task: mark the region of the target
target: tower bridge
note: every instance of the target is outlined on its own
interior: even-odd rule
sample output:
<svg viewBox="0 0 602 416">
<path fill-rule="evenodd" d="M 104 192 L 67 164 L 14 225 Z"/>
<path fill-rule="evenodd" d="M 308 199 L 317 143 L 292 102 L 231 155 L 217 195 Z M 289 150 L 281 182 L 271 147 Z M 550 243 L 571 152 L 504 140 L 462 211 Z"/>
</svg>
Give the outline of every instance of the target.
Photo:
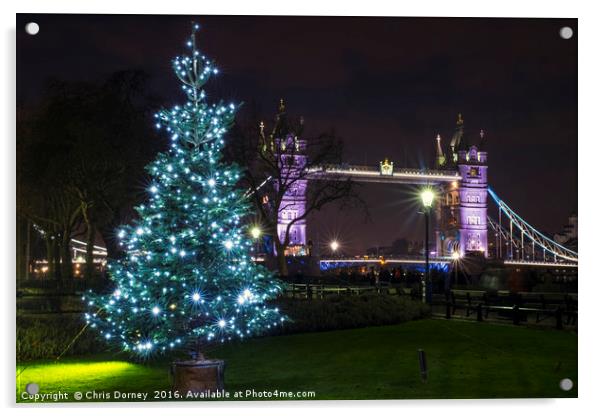
<svg viewBox="0 0 602 416">
<path fill-rule="evenodd" d="M 306 223 L 304 219 L 306 190 L 308 181 L 328 180 L 350 180 L 355 182 L 427 186 L 433 188 L 437 196 L 433 208 L 435 243 L 435 257 L 443 264 L 447 264 L 452 255 L 464 256 L 468 254 L 503 260 L 509 265 L 542 266 L 548 265 L 577 266 L 578 254 L 549 238 L 529 224 L 514 211 L 488 186 L 488 155 L 484 133 L 482 129 L 476 142 L 469 143 L 464 131 L 464 120 L 458 115 L 455 131 L 445 152 L 443 148 L 441 136 L 437 135 L 435 142 L 436 159 L 433 168 L 421 169 L 394 166 L 394 162 L 386 159 L 375 166 L 368 166 L 344 164 L 307 167 L 306 142 L 292 133 L 274 141 L 274 151 L 282 153 L 277 155 L 280 164 L 293 184 L 286 193 L 279 208 L 278 234 L 282 242 L 288 227 L 292 246 L 301 249 L 293 252 L 302 255 L 308 253 L 304 249 L 307 245 Z M 487 214 L 491 200 L 498 209 L 496 220 Z M 340 259 L 327 259 L 321 262 L 325 266 L 341 263 Z M 348 263 L 357 263 L 365 260 L 348 259 Z"/>
</svg>

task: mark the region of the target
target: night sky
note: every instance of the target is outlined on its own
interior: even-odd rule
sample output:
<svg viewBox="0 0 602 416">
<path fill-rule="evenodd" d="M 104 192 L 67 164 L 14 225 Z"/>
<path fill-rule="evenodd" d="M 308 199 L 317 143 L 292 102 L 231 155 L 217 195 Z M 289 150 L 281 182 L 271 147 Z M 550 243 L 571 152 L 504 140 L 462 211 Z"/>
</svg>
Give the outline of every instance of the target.
<svg viewBox="0 0 602 416">
<path fill-rule="evenodd" d="M 150 74 L 152 93 L 163 98 L 166 107 L 185 101 L 170 67 L 172 58 L 183 51 L 191 20 L 201 23 L 200 48 L 217 61 L 221 73 L 214 85 L 215 97 L 259 105 L 267 121 L 272 119 L 279 99 L 284 97 L 289 114 L 303 115 L 308 136 L 334 128 L 344 141 L 348 163 L 377 165 L 386 156 L 398 166 L 431 167 L 434 156 L 434 137 L 439 133 L 447 147 L 459 112 L 464 116 L 466 136 L 476 141 L 480 129 L 485 129 L 489 159 L 489 183 L 501 198 L 536 228 L 549 233 L 560 231 L 569 214 L 577 209 L 577 19 L 358 18 L 310 17 L 41 15 L 17 15 L 17 99 L 26 105 L 36 102 L 48 77 L 69 80 L 96 80 L 118 70 L 141 69 Z M 326 209 L 309 220 L 309 234 L 318 243 L 337 237 L 347 252 L 356 253 L 376 244 L 387 245 L 396 238 L 420 239 L 423 227 L 408 187 L 365 184 L 360 191 L 370 206 L 371 222 L 366 222 L 358 212 L 341 213 L 337 208 Z M 40 33 L 33 37 L 21 30 L 29 20 L 40 24 Z M 559 28 L 570 25 L 576 34 L 569 41 L 559 37 Z"/>
</svg>

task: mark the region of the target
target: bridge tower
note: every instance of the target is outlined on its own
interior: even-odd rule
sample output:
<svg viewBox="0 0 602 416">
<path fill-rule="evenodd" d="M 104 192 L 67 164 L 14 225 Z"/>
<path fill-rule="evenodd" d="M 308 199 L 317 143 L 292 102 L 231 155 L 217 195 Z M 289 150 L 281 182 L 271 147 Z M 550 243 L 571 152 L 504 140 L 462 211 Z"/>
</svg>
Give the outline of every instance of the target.
<svg viewBox="0 0 602 416">
<path fill-rule="evenodd" d="M 460 222 L 459 226 L 460 240 L 460 253 L 475 252 L 482 252 L 484 256 L 488 257 L 488 244 L 487 203 L 488 192 L 487 171 L 487 153 L 484 149 L 484 133 L 481 129 L 479 146 L 473 145 L 458 150 L 458 169 L 461 179 L 459 186 L 459 206 Z"/>
<path fill-rule="evenodd" d="M 291 221 L 296 220 L 290 227 L 289 234 L 290 241 L 285 254 L 289 256 L 302 256 L 308 254 L 307 249 L 306 219 L 297 219 L 305 214 L 306 206 L 306 198 L 307 180 L 299 178 L 299 173 L 307 164 L 306 141 L 298 137 L 299 132 L 293 131 L 286 121 L 284 100 L 280 100 L 279 109 L 276 122 L 277 128 L 275 132 L 274 147 L 282 176 L 279 180 L 286 184 L 286 192 L 281 201 L 280 207 L 278 207 L 278 218 L 277 231 L 280 241 L 284 241 L 287 227 Z"/>
<path fill-rule="evenodd" d="M 481 253 L 486 257 L 488 253 L 487 202 L 488 193 L 487 172 L 487 153 L 484 148 L 484 131 L 480 131 L 480 140 L 478 144 L 469 145 L 464 134 L 464 121 L 459 113 L 456 125 L 456 130 L 450 142 L 449 152 L 446 158 L 441 151 L 439 135 L 437 139 L 436 149 L 437 153 L 436 168 L 457 169 L 460 177 L 459 181 L 444 186 L 437 210 L 437 222 L 439 226 L 436 231 L 437 251 L 438 255 L 449 255 L 456 250 L 462 254 L 473 253 Z"/>
</svg>

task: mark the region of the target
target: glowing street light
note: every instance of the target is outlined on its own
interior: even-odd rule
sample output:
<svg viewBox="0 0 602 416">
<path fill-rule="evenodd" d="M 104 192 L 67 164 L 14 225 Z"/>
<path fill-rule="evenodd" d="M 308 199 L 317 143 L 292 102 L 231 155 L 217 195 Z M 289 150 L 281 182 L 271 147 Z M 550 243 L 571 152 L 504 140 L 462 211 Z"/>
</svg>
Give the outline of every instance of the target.
<svg viewBox="0 0 602 416">
<path fill-rule="evenodd" d="M 251 228 L 251 235 L 256 241 L 261 235 L 261 230 L 259 227 L 255 226 Z"/>
<path fill-rule="evenodd" d="M 339 247 L 339 243 L 335 240 L 330 243 L 330 247 L 333 253 L 336 252 Z"/>
<path fill-rule="evenodd" d="M 453 262 L 452 267 L 453 265 L 454 275 L 454 284 L 458 284 L 458 271 L 459 263 L 462 257 L 462 252 L 456 250 L 452 252 L 451 257 Z M 446 285 L 446 296 L 448 296 L 448 292 L 450 285 L 448 282 Z M 446 317 L 449 317 L 449 305 L 446 313 Z"/>
<path fill-rule="evenodd" d="M 427 188 L 427 189 L 423 190 L 420 195 L 422 200 L 423 206 L 426 208 L 431 208 L 433 202 L 435 198 L 435 194 L 432 190 Z"/>
</svg>

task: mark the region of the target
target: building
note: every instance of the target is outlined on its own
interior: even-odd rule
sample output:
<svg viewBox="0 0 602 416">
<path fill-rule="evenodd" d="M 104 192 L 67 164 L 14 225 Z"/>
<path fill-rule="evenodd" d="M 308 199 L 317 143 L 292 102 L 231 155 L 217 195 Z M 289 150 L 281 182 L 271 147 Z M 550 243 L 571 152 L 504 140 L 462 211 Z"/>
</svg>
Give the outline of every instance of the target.
<svg viewBox="0 0 602 416">
<path fill-rule="evenodd" d="M 280 201 L 279 207 L 275 207 L 278 217 L 277 232 L 280 243 L 285 241 L 287 227 L 289 230 L 289 243 L 285 251 L 286 256 L 304 256 L 309 254 L 309 250 L 306 232 L 306 221 L 304 217 L 306 210 L 306 200 L 307 180 L 299 173 L 307 166 L 307 141 L 300 137 L 304 120 L 301 119 L 298 126 L 293 126 L 287 117 L 284 100 L 280 100 L 273 131 L 266 139 L 263 130 L 263 123 L 260 127 L 263 147 L 262 152 L 268 152 L 279 165 L 279 177 L 274 179 L 274 188 L 277 193 L 280 186 L 286 190 Z"/>
<path fill-rule="evenodd" d="M 553 238 L 555 242 L 575 251 L 577 251 L 578 243 L 578 218 L 576 213 L 572 213 L 568 219 L 568 223 L 564 225 L 563 230 L 559 233 L 554 234 Z"/>
<path fill-rule="evenodd" d="M 436 169 L 458 169 L 460 180 L 444 186 L 436 208 L 437 222 L 438 226 L 435 231 L 437 244 L 436 249 L 439 255 L 450 255 L 454 252 L 458 252 L 463 255 L 468 254 L 478 254 L 488 257 L 487 202 L 488 193 L 487 162 L 487 153 L 485 149 L 485 138 L 483 130 L 480 131 L 478 143 L 473 144 L 469 143 L 464 131 L 464 121 L 459 113 L 456 125 L 456 129 L 452 137 L 447 155 L 443 152 L 441 144 L 441 136 L 437 134 L 436 143 Z"/>
</svg>

